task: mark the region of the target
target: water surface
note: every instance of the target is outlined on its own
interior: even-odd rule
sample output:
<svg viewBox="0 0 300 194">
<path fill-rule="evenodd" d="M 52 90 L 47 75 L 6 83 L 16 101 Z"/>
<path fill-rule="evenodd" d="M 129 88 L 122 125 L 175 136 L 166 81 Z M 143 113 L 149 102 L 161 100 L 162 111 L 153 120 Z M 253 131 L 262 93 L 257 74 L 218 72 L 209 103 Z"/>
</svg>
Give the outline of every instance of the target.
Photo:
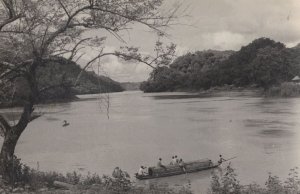
<svg viewBox="0 0 300 194">
<path fill-rule="evenodd" d="M 38 161 L 40 170 L 65 172 L 76 170 L 83 173 L 92 172 L 103 174 L 111 174 L 114 167 L 118 166 L 126 170 L 133 175 L 140 165 L 150 166 L 156 164 L 158 158 L 162 157 L 164 163 L 169 163 L 172 156 L 177 155 L 187 161 L 203 158 L 217 160 L 219 153 L 226 157 L 238 156 L 230 162 L 236 170 L 242 183 L 249 183 L 255 181 L 262 185 L 270 172 L 284 178 L 288 173 L 289 169 L 300 165 L 300 99 L 296 98 L 284 99 L 267 99 L 250 95 L 230 94 L 225 94 L 213 97 L 180 93 L 145 94 L 138 92 L 111 93 L 109 97 L 110 105 L 107 113 L 107 104 L 95 96 L 82 96 L 85 100 L 71 103 L 44 105 L 36 109 L 37 112 L 44 112 L 43 116 L 31 123 L 21 137 L 16 149 L 16 154 L 27 164 L 35 168 Z M 192 174 L 141 182 L 138 184 L 148 184 L 152 182 L 164 183 L 174 185 L 191 184 L 193 190 L 198 193 L 206 191 L 209 185 L 211 170 Z M 62 120 L 67 120 L 71 125 L 62 128 Z M 12 114 L 18 110 L 8 110 L 6 114 Z"/>
</svg>

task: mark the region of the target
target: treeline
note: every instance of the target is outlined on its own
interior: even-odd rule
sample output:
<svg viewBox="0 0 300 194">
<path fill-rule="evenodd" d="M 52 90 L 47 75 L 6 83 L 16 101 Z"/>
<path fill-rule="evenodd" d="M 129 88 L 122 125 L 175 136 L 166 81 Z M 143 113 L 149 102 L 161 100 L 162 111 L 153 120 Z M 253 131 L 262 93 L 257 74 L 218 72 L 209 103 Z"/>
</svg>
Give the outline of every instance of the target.
<svg viewBox="0 0 300 194">
<path fill-rule="evenodd" d="M 86 71 L 82 71 L 82 68 L 77 64 L 73 62 L 67 60 L 63 58 L 58 58 L 53 62 L 49 62 L 42 66 L 37 69 L 37 78 L 39 95 L 38 96 L 38 102 L 42 103 L 45 102 L 60 101 L 64 101 L 68 100 L 75 99 L 77 94 L 92 94 L 96 93 L 119 92 L 124 91 L 123 87 L 117 82 L 105 76 L 100 76 L 93 72 Z M 26 94 L 27 87 L 22 77 L 14 79 L 14 75 L 12 73 L 12 82 L 8 82 L 7 87 L 2 87 L 0 91 L 0 106 L 7 106 L 18 105 L 21 103 L 20 98 Z M 74 85 L 78 76 L 81 73 L 80 79 L 76 85 Z"/>
<path fill-rule="evenodd" d="M 45 66 L 38 69 L 38 81 L 40 90 L 43 90 L 43 88 L 47 88 L 47 90 L 41 93 L 41 99 L 58 99 L 69 98 L 69 95 L 86 94 L 102 93 L 109 92 L 120 92 L 124 90 L 121 86 L 120 83 L 113 80 L 108 77 L 100 76 L 93 72 L 83 71 L 81 75 L 77 85 L 75 87 L 74 84 L 78 76 L 82 70 L 80 66 L 73 62 L 68 61 L 62 57 L 60 62 L 51 62 L 46 64 Z"/>
<path fill-rule="evenodd" d="M 212 50 L 202 51 L 198 51 L 194 53 L 188 53 L 175 59 L 173 63 L 168 67 L 158 67 L 151 73 L 149 79 L 141 84 L 141 90 L 145 92 L 157 92 L 182 90 L 190 89 L 192 90 L 207 89 L 218 86 L 230 85 L 234 87 L 258 87 L 267 89 L 274 85 L 278 85 L 286 81 L 290 81 L 294 76 L 299 74 L 300 70 L 299 62 L 300 50 L 299 46 L 292 48 L 286 48 L 284 44 L 277 42 L 268 38 L 260 38 L 243 47 L 238 51 L 216 51 Z"/>
</svg>

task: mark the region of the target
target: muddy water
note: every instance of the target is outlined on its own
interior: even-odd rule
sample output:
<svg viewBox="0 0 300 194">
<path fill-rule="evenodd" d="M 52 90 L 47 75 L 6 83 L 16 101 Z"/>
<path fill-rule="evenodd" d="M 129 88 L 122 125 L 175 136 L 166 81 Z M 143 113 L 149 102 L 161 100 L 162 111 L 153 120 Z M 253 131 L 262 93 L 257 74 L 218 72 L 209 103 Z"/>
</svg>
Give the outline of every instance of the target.
<svg viewBox="0 0 300 194">
<path fill-rule="evenodd" d="M 226 93 L 213 97 L 183 93 L 146 94 L 139 92 L 123 92 L 109 95 L 110 105 L 108 113 L 106 100 L 99 100 L 98 95 L 92 96 L 82 96 L 85 100 L 71 103 L 46 105 L 36 108 L 36 111 L 45 113 L 42 117 L 31 123 L 22 136 L 17 146 L 16 153 L 26 163 L 36 169 L 38 161 L 40 170 L 65 172 L 75 170 L 83 173 L 92 172 L 104 174 L 110 174 L 113 168 L 117 166 L 127 170 L 132 176 L 140 165 L 150 166 L 156 163 L 158 158 L 162 157 L 164 163 L 169 163 L 172 155 L 177 155 L 186 161 L 204 158 L 217 159 L 220 153 L 225 157 L 238 157 L 230 162 L 236 170 L 242 183 L 249 183 L 254 181 L 260 184 L 264 184 L 269 172 L 285 178 L 289 169 L 300 165 L 300 99 L 296 98 L 288 99 L 266 99 L 249 94 L 231 93 Z M 211 171 L 205 171 L 187 175 L 177 176 L 148 181 L 141 181 L 137 183 L 148 185 L 153 182 L 157 182 L 174 186 L 190 184 L 193 190 L 198 193 L 206 191 L 209 186 Z M 66 127 L 62 126 L 62 120 L 66 120 L 71 124 Z M 8 110 L 8 114 L 15 112 Z"/>
</svg>

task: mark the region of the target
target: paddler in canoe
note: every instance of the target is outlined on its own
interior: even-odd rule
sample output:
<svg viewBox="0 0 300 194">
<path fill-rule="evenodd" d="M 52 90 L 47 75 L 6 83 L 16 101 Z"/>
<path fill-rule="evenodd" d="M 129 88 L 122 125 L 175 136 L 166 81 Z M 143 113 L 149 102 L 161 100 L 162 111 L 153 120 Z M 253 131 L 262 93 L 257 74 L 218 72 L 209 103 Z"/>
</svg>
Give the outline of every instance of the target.
<svg viewBox="0 0 300 194">
<path fill-rule="evenodd" d="M 226 160 L 221 156 L 223 155 L 219 155 L 219 158 L 218 163 L 220 167 L 222 163 L 226 161 L 228 160 Z"/>
</svg>

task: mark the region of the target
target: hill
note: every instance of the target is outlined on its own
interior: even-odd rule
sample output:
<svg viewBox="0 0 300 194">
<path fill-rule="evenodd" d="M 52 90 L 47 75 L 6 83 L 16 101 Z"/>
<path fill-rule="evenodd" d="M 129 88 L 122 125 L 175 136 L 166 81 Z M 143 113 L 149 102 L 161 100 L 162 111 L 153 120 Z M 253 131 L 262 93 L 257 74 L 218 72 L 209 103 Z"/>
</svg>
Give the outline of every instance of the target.
<svg viewBox="0 0 300 194">
<path fill-rule="evenodd" d="M 76 99 L 76 95 L 81 94 L 108 93 L 106 92 L 119 92 L 124 91 L 121 85 L 117 82 L 113 80 L 108 77 L 98 75 L 93 72 L 83 71 L 79 80 L 78 84 L 74 87 L 75 81 L 82 70 L 78 64 L 69 61 L 63 58 L 59 58 L 54 62 L 49 62 L 44 66 L 37 69 L 37 73 L 38 87 L 41 92 L 38 100 L 40 103 L 56 101 L 66 101 Z M 1 93 L 5 93 L 7 97 L 0 98 L 0 105 L 5 106 L 5 104 L 11 103 L 11 99 L 12 93 L 14 87 L 13 84 Z M 19 104 L 18 100 L 14 98 L 15 102 L 12 104 Z M 21 82 L 14 85 L 22 85 L 22 81 L 18 81 Z M 20 86 L 18 90 L 23 90 L 21 89 L 25 87 Z M 23 92 L 18 91 L 19 94 Z"/>
<path fill-rule="evenodd" d="M 62 58 L 60 63 L 49 63 L 45 66 L 39 69 L 38 70 L 39 89 L 45 88 L 51 86 L 57 86 L 59 87 L 54 87 L 41 94 L 41 101 L 70 98 L 75 95 L 82 94 L 107 93 L 108 92 L 120 92 L 124 90 L 119 83 L 105 76 L 100 76 L 93 72 L 83 71 L 78 83 L 75 87 L 71 85 L 76 81 L 77 77 L 82 70 L 80 66 L 74 62 L 70 62 Z"/>
<path fill-rule="evenodd" d="M 246 87 L 253 86 L 267 89 L 272 86 L 291 80 L 296 75 L 300 72 L 299 64 L 300 58 L 300 50 L 299 46 L 294 48 L 286 48 L 284 44 L 277 42 L 268 38 L 259 38 L 244 46 L 238 51 L 215 51 L 211 50 L 203 51 L 198 51 L 194 53 L 189 53 L 179 57 L 168 67 L 159 67 L 152 72 L 149 79 L 141 84 L 141 89 L 145 92 L 155 92 L 170 91 L 186 89 L 194 90 L 207 89 L 218 86 L 230 85 L 234 87 Z"/>
</svg>

